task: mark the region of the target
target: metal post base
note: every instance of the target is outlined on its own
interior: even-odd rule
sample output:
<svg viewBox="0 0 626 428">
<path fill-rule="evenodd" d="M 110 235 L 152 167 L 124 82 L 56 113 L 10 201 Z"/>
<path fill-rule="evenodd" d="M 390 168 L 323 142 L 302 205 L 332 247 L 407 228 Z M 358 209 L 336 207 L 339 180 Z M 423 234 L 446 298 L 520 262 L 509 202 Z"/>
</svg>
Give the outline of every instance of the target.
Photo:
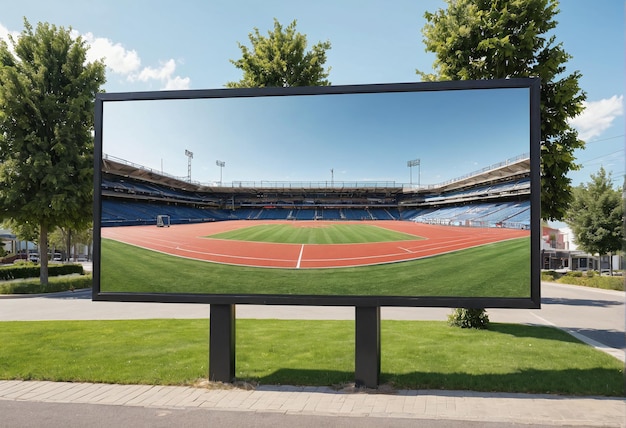
<svg viewBox="0 0 626 428">
<path fill-rule="evenodd" d="M 229 304 L 210 304 L 210 330 L 209 353 L 209 380 L 229 383 L 235 381 L 235 305 Z"/>
<path fill-rule="evenodd" d="M 355 382 L 357 387 L 378 388 L 380 375 L 381 359 L 380 318 L 380 307 L 361 307 L 357 306 L 355 309 L 356 327 L 355 338 Z"/>
</svg>

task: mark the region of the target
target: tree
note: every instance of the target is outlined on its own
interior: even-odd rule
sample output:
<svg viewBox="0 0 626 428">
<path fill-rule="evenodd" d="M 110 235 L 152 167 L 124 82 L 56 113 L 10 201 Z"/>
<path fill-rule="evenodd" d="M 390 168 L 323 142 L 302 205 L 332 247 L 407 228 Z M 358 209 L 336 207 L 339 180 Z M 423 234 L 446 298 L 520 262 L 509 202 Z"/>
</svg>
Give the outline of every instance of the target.
<svg viewBox="0 0 626 428">
<path fill-rule="evenodd" d="M 296 19 L 286 29 L 274 18 L 274 31 L 268 31 L 267 37 L 261 35 L 258 29 L 254 27 L 254 33 L 250 33 L 248 37 L 252 45 L 251 49 L 239 43 L 239 47 L 242 52 L 242 59 L 229 61 L 243 71 L 243 78 L 238 82 L 228 82 L 226 86 L 234 88 L 249 87 L 279 87 L 302 86 L 326 86 L 331 84 L 327 79 L 330 69 L 323 69 L 326 61 L 326 51 L 331 48 L 330 42 L 320 42 L 313 46 L 310 51 L 305 51 L 307 47 L 307 39 L 305 35 L 296 32 Z"/>
<path fill-rule="evenodd" d="M 541 189 L 542 218 L 549 220 L 562 220 L 572 199 L 571 179 L 566 176 L 569 171 L 578 169 L 573 151 L 584 147 L 584 142 L 578 139 L 577 131 L 568 124 L 568 120 L 580 114 L 583 108 L 582 103 L 586 97 L 579 87 L 580 72 L 565 74 L 565 63 L 572 57 L 565 52 L 561 43 L 556 43 L 556 37 L 547 35 L 558 23 L 553 19 L 558 12 L 558 2 L 553 0 L 447 0 L 448 9 L 425 14 L 427 23 L 423 29 L 426 50 L 435 53 L 434 74 L 418 73 L 424 80 L 453 80 L 534 77 L 541 77 Z"/>
<path fill-rule="evenodd" d="M 36 225 L 39 232 L 38 242 L 41 255 L 40 282 L 46 286 L 48 279 L 47 232 L 58 226 L 82 228 L 91 221 L 93 186 L 93 111 L 95 95 L 105 81 L 105 67 L 101 61 L 86 63 L 87 46 L 81 37 L 73 38 L 70 30 L 39 22 L 35 31 L 26 19 L 25 28 L 17 39 L 10 38 L 11 50 L 6 42 L 0 42 L 0 218 L 11 219 L 18 224 Z"/>
<path fill-rule="evenodd" d="M 75 230 L 70 228 L 58 227 L 51 233 L 49 235 L 49 244 L 54 245 L 57 250 L 63 250 L 69 262 L 73 253 L 73 260 L 76 261 L 78 257 L 78 253 L 77 249 L 78 245 L 82 244 L 90 247 L 93 240 L 92 232 L 93 228 L 92 222 L 88 227 L 82 230 Z"/>
<path fill-rule="evenodd" d="M 611 254 L 621 249 L 624 237 L 623 224 L 624 209 L 622 199 L 621 191 L 613 187 L 611 174 L 607 174 L 603 167 L 597 174 L 591 174 L 591 181 L 574 188 L 574 199 L 567 213 L 567 223 L 571 228 L 574 234 L 576 242 L 583 250 L 589 253 L 602 255 Z"/>
</svg>

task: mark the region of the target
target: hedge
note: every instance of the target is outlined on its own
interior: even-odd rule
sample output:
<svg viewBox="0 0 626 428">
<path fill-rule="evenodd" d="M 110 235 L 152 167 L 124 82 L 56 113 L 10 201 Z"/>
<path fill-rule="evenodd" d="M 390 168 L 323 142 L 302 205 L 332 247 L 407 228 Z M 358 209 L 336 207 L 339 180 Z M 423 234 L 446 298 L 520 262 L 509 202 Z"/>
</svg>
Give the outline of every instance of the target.
<svg viewBox="0 0 626 428">
<path fill-rule="evenodd" d="M 81 289 L 92 287 L 92 275 L 80 275 L 82 276 L 61 277 L 51 278 L 47 286 L 42 286 L 38 280 L 29 280 L 5 283 L 0 283 L 0 294 L 39 294 Z"/>
<path fill-rule="evenodd" d="M 38 278 L 40 274 L 40 266 L 38 265 L 25 264 L 25 265 L 10 266 L 0 267 L 0 281 L 5 280 L 32 278 Z M 77 274 L 83 275 L 84 273 L 83 266 L 79 264 L 55 264 L 53 265 L 49 265 L 48 270 L 48 276 L 51 277 L 64 275 Z"/>
</svg>

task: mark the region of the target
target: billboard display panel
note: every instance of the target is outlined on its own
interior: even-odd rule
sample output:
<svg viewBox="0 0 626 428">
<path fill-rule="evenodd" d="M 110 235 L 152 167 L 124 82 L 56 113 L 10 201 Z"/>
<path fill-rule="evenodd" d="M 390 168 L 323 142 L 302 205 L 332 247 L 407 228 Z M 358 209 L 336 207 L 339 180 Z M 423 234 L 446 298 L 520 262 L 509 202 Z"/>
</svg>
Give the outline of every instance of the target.
<svg viewBox="0 0 626 428">
<path fill-rule="evenodd" d="M 373 306 L 539 307 L 539 129 L 539 81 L 535 79 L 496 80 L 316 87 L 200 90 L 99 94 L 96 100 L 95 128 L 94 283 L 94 300 Z"/>
</svg>

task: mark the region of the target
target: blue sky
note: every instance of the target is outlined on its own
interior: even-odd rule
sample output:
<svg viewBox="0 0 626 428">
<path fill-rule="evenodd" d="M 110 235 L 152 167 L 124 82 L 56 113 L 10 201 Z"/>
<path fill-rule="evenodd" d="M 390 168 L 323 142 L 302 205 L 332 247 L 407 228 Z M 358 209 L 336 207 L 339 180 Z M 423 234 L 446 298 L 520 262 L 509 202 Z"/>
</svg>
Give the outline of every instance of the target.
<svg viewBox="0 0 626 428">
<path fill-rule="evenodd" d="M 288 181 L 321 182 L 334 180 L 335 184 L 349 182 L 410 183 L 413 171 L 407 169 L 407 161 L 417 157 L 427 169 L 416 168 L 414 184 L 435 184 L 475 170 L 478 160 L 489 165 L 529 152 L 529 88 L 498 89 L 422 92 L 383 93 L 218 99 L 104 102 L 103 152 L 178 176 L 187 176 L 187 158 L 182 155 L 186 149 L 192 152 L 192 181 L 219 181 L 220 170 L 215 163 L 217 159 L 225 161 L 224 181 Z M 183 147 L 173 141 L 184 141 Z"/>
<path fill-rule="evenodd" d="M 286 27 L 294 18 L 298 21 L 297 30 L 307 35 L 309 46 L 319 41 L 330 41 L 332 45 L 326 65 L 332 67 L 329 78 L 333 84 L 389 83 L 419 81 L 414 69 L 430 72 L 434 56 L 424 51 L 421 30 L 424 25 L 424 13 L 446 6 L 439 0 L 413 1 L 397 0 L 393 2 L 378 0 L 297 2 L 284 0 L 244 1 L 231 0 L 167 2 L 159 0 L 57 1 L 24 0 L 4 5 L 0 20 L 0 37 L 21 32 L 25 16 L 32 24 L 47 22 L 60 26 L 71 27 L 88 41 L 94 58 L 104 58 L 107 65 L 107 92 L 154 90 L 222 88 L 226 82 L 241 79 L 241 72 L 228 61 L 241 57 L 237 42 L 248 44 L 248 34 L 256 27 L 263 33 L 272 28 L 274 16 Z M 567 64 L 567 71 L 580 70 L 583 76 L 580 83 L 587 96 L 587 110 L 572 123 L 587 142 L 587 149 L 576 154 L 583 169 L 570 174 L 575 185 L 586 180 L 602 166 L 612 172 L 616 182 L 620 182 L 624 171 L 624 2 L 620 0 L 579 0 L 561 2 L 555 37 L 573 57 Z M 422 183 L 436 182 L 447 174 L 435 160 L 429 161 L 426 146 L 409 146 L 400 154 L 392 167 L 367 174 L 360 172 L 346 179 L 388 179 L 409 182 L 409 172 L 405 161 L 415 158 L 423 159 L 421 166 Z M 206 183 L 220 179 L 216 159 L 227 162 L 222 174 L 224 181 L 247 180 L 248 176 L 238 176 L 236 165 L 244 161 L 228 150 L 199 145 L 194 151 L 192 178 Z M 330 179 L 330 169 L 334 168 L 336 181 L 342 179 L 341 171 L 351 172 L 350 164 L 341 164 L 337 156 L 326 164 L 314 165 L 319 171 L 305 171 L 310 155 L 302 153 L 297 171 L 285 173 L 270 179 Z M 494 159 L 474 152 L 463 156 L 456 165 L 459 175 L 492 164 Z M 163 159 L 165 170 L 177 174 L 186 174 L 187 159 L 181 149 Z M 158 160 L 138 156 L 153 168 Z"/>
</svg>

